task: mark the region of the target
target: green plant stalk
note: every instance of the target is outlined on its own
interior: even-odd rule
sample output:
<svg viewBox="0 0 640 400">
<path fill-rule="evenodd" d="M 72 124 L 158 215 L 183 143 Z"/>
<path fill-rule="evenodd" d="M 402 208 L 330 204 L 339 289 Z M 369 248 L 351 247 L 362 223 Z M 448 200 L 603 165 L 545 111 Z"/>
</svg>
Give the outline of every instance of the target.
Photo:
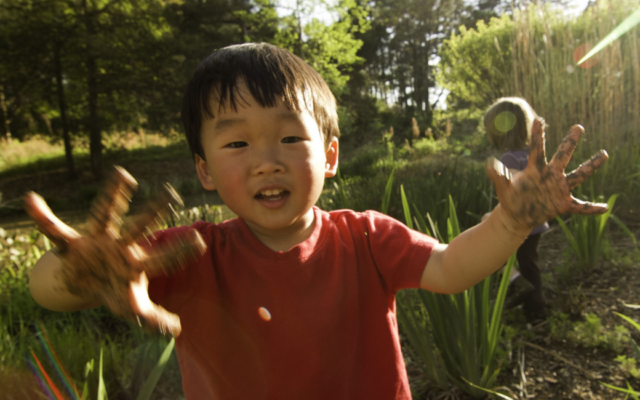
<svg viewBox="0 0 640 400">
<path fill-rule="evenodd" d="M 385 189 L 382 202 L 381 208 L 381 212 L 384 214 L 388 214 L 388 210 L 391 198 L 392 191 L 393 187 L 393 178 L 395 170 L 396 169 L 392 170 L 389 176 Z"/>
<path fill-rule="evenodd" d="M 636 243 L 635 237 L 618 218 L 613 218 L 612 211 L 618 196 L 614 193 L 607 202 L 608 210 L 604 214 L 596 216 L 591 216 L 573 215 L 572 220 L 571 229 L 558 216 L 556 218 L 566 237 L 572 249 L 578 258 L 580 263 L 590 268 L 594 266 L 602 253 L 604 242 L 604 234 L 610 219 L 623 228 L 623 230 Z"/>
<path fill-rule="evenodd" d="M 445 365 L 447 379 L 475 398 L 483 397 L 487 393 L 477 387 L 492 387 L 500 370 L 499 362 L 495 358 L 498 343 L 502 333 L 501 315 L 510 273 L 516 258 L 511 257 L 501 280 L 494 306 L 491 306 L 491 297 L 492 277 L 487 278 L 475 286 L 461 293 L 452 295 L 441 295 L 422 290 L 407 290 L 397 297 L 399 321 L 408 340 L 413 354 L 419 354 L 425 374 L 433 380 L 438 379 L 442 383 L 442 377 L 432 378 L 439 364 Z M 453 201 L 449 196 L 449 206 L 450 214 L 447 221 L 448 243 L 460 233 L 460 229 Z M 401 197 L 406 222 L 409 227 L 412 220 L 409 205 L 404 189 L 401 185 Z M 417 225 L 420 230 L 427 225 L 422 222 Z M 429 341 L 434 340 L 437 351 Z M 414 204 L 417 214 L 420 214 Z"/>
<path fill-rule="evenodd" d="M 638 391 L 633 390 L 633 389 L 627 381 L 627 389 L 623 388 L 614 386 L 603 382 L 601 382 L 601 384 L 611 389 L 615 390 L 619 392 L 626 393 L 627 395 L 631 395 L 635 400 L 639 400 L 640 392 Z"/>
<path fill-rule="evenodd" d="M 98 385 L 97 400 L 108 400 L 108 398 L 106 389 L 103 377 L 103 348 L 101 347 L 100 351 L 99 366 L 98 381 Z"/>
<path fill-rule="evenodd" d="M 137 400 L 150 400 L 159 379 L 163 372 L 166 366 L 170 356 L 174 348 L 175 344 L 175 340 L 173 337 L 169 343 L 168 343 L 161 356 L 148 377 L 137 397 Z"/>
<path fill-rule="evenodd" d="M 614 313 L 619 316 L 628 322 L 633 326 L 640 332 L 640 324 L 639 324 L 627 316 L 624 315 L 616 312 Z M 640 348 L 636 342 L 632 340 L 632 343 L 636 357 L 636 358 L 640 359 Z"/>
</svg>

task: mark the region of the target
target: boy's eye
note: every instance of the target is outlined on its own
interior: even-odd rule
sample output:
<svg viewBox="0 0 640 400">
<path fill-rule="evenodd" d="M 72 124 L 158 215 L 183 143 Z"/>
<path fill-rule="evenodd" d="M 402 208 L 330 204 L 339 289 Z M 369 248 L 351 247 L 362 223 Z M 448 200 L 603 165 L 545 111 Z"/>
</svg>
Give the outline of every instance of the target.
<svg viewBox="0 0 640 400">
<path fill-rule="evenodd" d="M 226 147 L 235 148 L 239 148 L 247 146 L 247 144 L 248 143 L 239 141 L 237 142 L 233 142 L 228 144 Z"/>
<path fill-rule="evenodd" d="M 298 137 L 289 136 L 291 137 L 286 137 L 282 139 L 282 143 L 296 143 L 300 141 L 302 139 Z"/>
</svg>

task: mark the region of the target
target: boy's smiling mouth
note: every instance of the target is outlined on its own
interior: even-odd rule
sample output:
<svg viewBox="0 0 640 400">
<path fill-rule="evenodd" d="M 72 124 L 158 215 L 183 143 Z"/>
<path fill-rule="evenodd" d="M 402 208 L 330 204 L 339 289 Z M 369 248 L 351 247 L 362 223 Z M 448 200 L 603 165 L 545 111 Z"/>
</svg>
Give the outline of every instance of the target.
<svg viewBox="0 0 640 400">
<path fill-rule="evenodd" d="M 261 191 L 253 197 L 259 200 L 270 202 L 276 202 L 284 199 L 289 196 L 290 192 L 286 190 L 280 189 L 267 189 Z"/>
</svg>

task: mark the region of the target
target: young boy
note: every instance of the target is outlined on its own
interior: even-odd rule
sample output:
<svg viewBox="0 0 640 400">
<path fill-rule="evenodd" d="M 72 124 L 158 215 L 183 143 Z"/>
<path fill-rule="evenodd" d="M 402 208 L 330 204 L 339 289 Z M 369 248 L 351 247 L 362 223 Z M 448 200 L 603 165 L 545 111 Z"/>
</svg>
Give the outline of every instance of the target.
<svg viewBox="0 0 640 400">
<path fill-rule="evenodd" d="M 534 125 L 529 167 L 513 177 L 494 159 L 486 166 L 501 202 L 488 219 L 445 246 L 377 212 L 357 213 L 346 209 L 327 213 L 315 207 L 326 177 L 334 176 L 338 163 L 338 130 L 335 100 L 323 79 L 300 58 L 269 44 L 243 44 L 218 50 L 200 64 L 187 88 L 182 113 L 187 139 L 194 154 L 197 174 L 204 188 L 218 191 L 221 198 L 240 218 L 218 224 L 201 222 L 156 233 L 146 251 L 133 243 L 141 229 L 127 227 L 121 238 L 116 234 L 119 217 L 127 207 L 123 203 L 135 181 L 122 171 L 117 172 L 94 209 L 90 234 L 82 237 L 55 219 L 44 204 L 27 197 L 27 207 L 47 235 L 62 247 L 58 254 L 46 253 L 33 269 L 30 285 L 34 299 L 47 308 L 68 311 L 107 303 L 117 314 L 142 316 L 146 321 L 178 334 L 180 325 L 170 313 L 178 314 L 182 332 L 176 340 L 185 396 L 189 399 L 410 399 L 411 395 L 400 348 L 395 311 L 395 293 L 402 288 L 421 288 L 446 294 L 465 290 L 499 268 L 526 238 L 532 228 L 562 212 L 603 213 L 607 205 L 582 203 L 572 198 L 569 191 L 607 160 L 603 151 L 565 178 L 563 171 L 583 130 L 575 126 L 548 166 L 546 162 L 540 121 Z M 151 276 L 146 297 L 147 278 L 179 260 L 187 267 L 172 276 Z M 202 257 L 184 261 L 184 255 L 199 248 L 197 231 L 208 248 Z M 78 276 L 93 283 L 89 292 L 77 284 Z M 164 247 L 181 239 L 177 251 Z"/>
</svg>

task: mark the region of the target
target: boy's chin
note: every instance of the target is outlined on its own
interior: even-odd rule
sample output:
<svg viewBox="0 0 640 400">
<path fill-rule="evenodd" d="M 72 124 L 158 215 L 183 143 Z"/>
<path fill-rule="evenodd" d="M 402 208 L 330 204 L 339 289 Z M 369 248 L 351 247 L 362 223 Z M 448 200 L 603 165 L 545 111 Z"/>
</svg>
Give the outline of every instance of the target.
<svg viewBox="0 0 640 400">
<path fill-rule="evenodd" d="M 284 232 L 291 230 L 303 229 L 313 222 L 314 216 L 313 210 L 312 208 L 299 215 L 291 215 L 285 212 L 280 214 L 277 212 L 271 213 L 272 210 L 267 210 L 254 218 L 242 218 L 249 224 L 253 225 L 258 230 L 277 232 Z"/>
</svg>

